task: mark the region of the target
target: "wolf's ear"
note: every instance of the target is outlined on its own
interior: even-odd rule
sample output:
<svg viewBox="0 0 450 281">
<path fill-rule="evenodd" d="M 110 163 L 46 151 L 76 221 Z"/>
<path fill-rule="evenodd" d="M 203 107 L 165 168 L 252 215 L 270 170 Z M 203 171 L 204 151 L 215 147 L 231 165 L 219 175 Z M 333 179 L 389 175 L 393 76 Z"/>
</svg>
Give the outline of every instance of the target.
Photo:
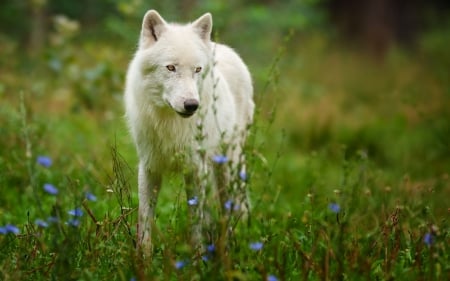
<svg viewBox="0 0 450 281">
<path fill-rule="evenodd" d="M 143 19 L 141 34 L 140 42 L 139 46 L 142 48 L 148 47 L 154 44 L 159 38 L 166 28 L 166 24 L 165 20 L 161 17 L 157 11 L 153 10 L 148 10 Z"/>
<path fill-rule="evenodd" d="M 210 13 L 207 13 L 202 16 L 192 23 L 192 26 L 196 31 L 202 40 L 209 42 L 210 40 L 212 28 L 212 17 Z"/>
</svg>

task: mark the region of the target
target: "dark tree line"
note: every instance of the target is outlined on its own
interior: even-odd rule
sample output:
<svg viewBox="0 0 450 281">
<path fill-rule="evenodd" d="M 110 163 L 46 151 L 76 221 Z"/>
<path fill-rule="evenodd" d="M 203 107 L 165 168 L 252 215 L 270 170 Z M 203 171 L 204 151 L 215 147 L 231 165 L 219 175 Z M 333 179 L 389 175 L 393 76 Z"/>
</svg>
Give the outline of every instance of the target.
<svg viewBox="0 0 450 281">
<path fill-rule="evenodd" d="M 410 45 L 414 42 L 418 34 L 430 27 L 448 24 L 450 1 L 446 0 L 431 0 L 427 1 L 415 0 L 310 0 L 308 8 L 322 12 L 325 16 L 319 23 L 326 28 L 337 30 L 341 38 L 363 45 L 376 54 L 381 55 L 387 50 L 392 43 L 400 43 Z M 0 33 L 19 42 L 21 46 L 31 49 L 40 49 L 45 43 L 45 39 L 50 29 L 52 15 L 63 14 L 78 21 L 84 26 L 101 26 L 108 18 L 124 16 L 119 10 L 120 5 L 126 5 L 132 1 L 115 0 L 95 1 L 87 0 L 71 1 L 49 0 L 18 0 L 0 3 Z M 283 12 L 290 11 L 289 17 L 295 17 L 296 10 L 300 11 L 305 5 L 305 1 L 299 0 L 292 0 L 288 1 L 274 0 L 220 1 L 184 0 L 180 1 L 166 1 L 151 3 L 142 3 L 147 6 L 151 4 L 154 8 L 180 11 L 178 16 L 183 18 L 197 10 L 202 12 L 213 7 L 215 2 L 225 5 L 233 5 L 233 10 L 244 10 L 250 7 L 264 6 L 273 11 L 273 17 L 284 17 Z M 224 10 L 222 17 L 230 17 L 229 11 Z M 294 26 L 296 21 L 291 21 Z"/>
<path fill-rule="evenodd" d="M 392 43 L 397 43 L 405 45 L 413 45 L 418 34 L 429 28 L 444 24 L 448 24 L 447 19 L 449 15 L 450 5 L 450 1 L 444 0 L 433 0 L 429 1 L 415 0 L 367 0 L 363 1 L 359 0 L 327 0 L 325 6 L 329 13 L 330 22 L 336 24 L 339 32 L 344 38 L 362 43 L 377 55 L 382 55 Z"/>
</svg>

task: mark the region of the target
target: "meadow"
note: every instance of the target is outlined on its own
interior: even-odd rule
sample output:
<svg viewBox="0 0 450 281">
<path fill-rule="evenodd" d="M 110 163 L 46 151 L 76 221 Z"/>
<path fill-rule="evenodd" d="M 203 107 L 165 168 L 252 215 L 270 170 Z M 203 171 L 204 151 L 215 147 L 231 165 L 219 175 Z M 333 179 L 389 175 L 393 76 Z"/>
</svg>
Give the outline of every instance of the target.
<svg viewBox="0 0 450 281">
<path fill-rule="evenodd" d="M 55 42 L 40 55 L 25 55 L 16 42 L 0 36 L 0 280 L 436 280 L 450 280 L 449 225 L 450 203 L 450 112 L 448 30 L 424 35 L 413 51 L 394 46 L 381 61 L 321 33 L 281 38 L 262 56 L 235 41 L 254 78 L 257 111 L 247 148 L 248 170 L 246 177 L 253 207 L 249 223 L 231 215 L 216 217 L 210 240 L 201 256 L 194 254 L 189 238 L 188 203 L 181 178 L 176 175 L 164 184 L 158 205 L 153 259 L 144 259 L 135 252 L 137 212 L 136 154 L 123 119 L 122 92 L 126 68 L 135 47 L 130 43 L 117 43 L 110 40 L 95 40 L 88 35 L 71 37 L 62 31 L 53 38 Z M 229 226 L 235 227 L 232 233 L 226 232 Z"/>
</svg>

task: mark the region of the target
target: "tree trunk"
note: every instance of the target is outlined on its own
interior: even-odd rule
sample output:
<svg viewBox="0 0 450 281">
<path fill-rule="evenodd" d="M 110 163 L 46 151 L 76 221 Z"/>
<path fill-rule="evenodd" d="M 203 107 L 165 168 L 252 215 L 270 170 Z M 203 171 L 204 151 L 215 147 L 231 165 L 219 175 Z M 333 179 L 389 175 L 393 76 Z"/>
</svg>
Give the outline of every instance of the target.
<svg viewBox="0 0 450 281">
<path fill-rule="evenodd" d="M 28 48 L 32 55 L 38 54 L 42 49 L 44 45 L 46 36 L 45 14 L 45 10 L 47 2 L 46 0 L 31 0 L 28 2 L 30 13 L 30 30 L 28 44 Z"/>
</svg>

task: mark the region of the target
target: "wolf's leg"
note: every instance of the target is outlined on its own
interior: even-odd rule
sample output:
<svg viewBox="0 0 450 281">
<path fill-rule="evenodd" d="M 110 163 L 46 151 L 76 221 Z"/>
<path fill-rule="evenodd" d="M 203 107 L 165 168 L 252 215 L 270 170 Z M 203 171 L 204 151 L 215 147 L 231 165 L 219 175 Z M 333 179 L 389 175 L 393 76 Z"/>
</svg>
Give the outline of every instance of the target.
<svg viewBox="0 0 450 281">
<path fill-rule="evenodd" d="M 138 183 L 139 193 L 138 227 L 138 249 L 141 250 L 144 256 L 151 256 L 152 247 L 151 236 L 152 225 L 154 224 L 154 210 L 156 206 L 158 195 L 161 185 L 161 175 L 150 172 L 142 162 L 139 165 Z"/>
</svg>

